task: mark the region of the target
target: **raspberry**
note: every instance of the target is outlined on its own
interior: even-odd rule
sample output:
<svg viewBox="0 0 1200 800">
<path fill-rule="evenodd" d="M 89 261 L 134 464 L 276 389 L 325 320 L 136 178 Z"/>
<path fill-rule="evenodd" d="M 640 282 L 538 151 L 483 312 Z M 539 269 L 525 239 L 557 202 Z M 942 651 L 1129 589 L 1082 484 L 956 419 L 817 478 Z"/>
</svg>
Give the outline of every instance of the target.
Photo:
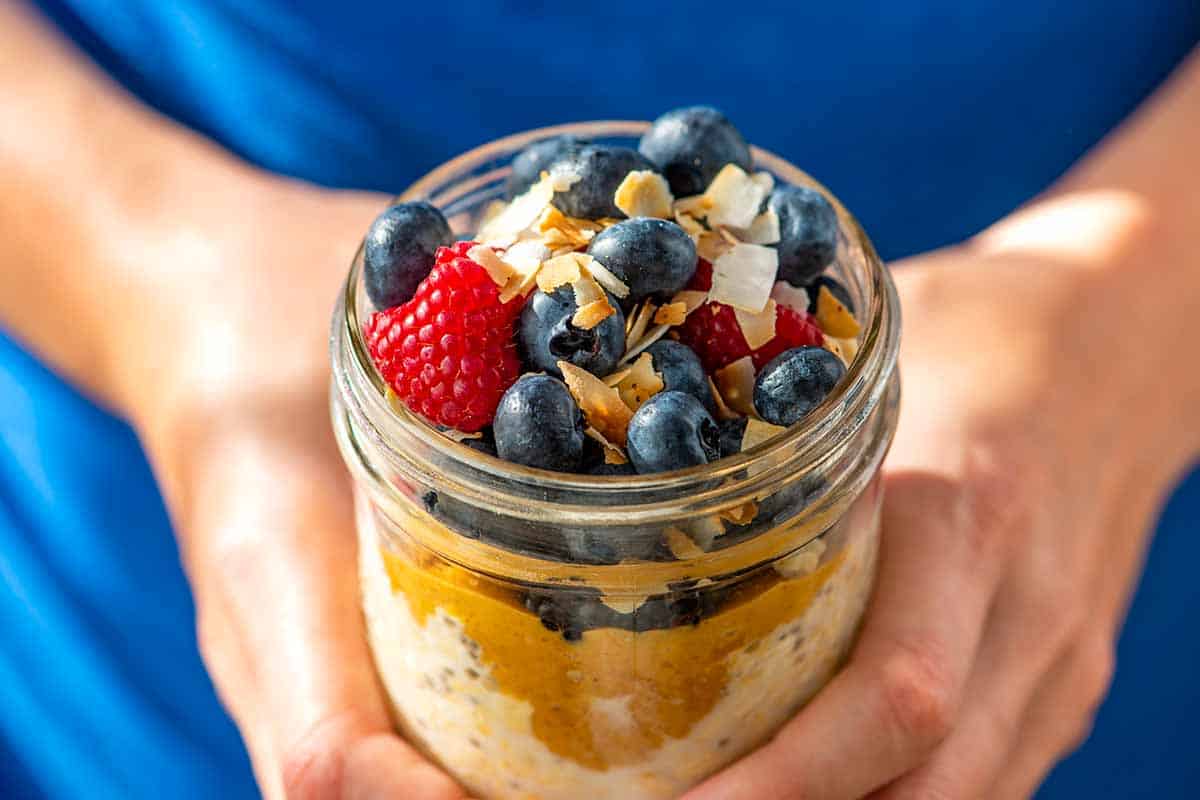
<svg viewBox="0 0 1200 800">
<path fill-rule="evenodd" d="M 756 369 L 760 369 L 773 358 L 786 350 L 803 345 L 821 346 L 824 337 L 811 315 L 781 305 L 776 307 L 776 332 L 774 338 L 756 350 L 751 351 L 743 336 L 732 307 L 717 302 L 708 302 L 691 314 L 679 328 L 679 340 L 693 349 L 700 358 L 706 369 L 711 373 L 747 355 L 751 355 Z"/>
<path fill-rule="evenodd" d="M 712 274 L 713 268 L 710 262 L 702 258 L 698 259 L 696 270 L 686 288 L 690 290 L 707 291 L 711 291 L 712 281 Z"/>
<path fill-rule="evenodd" d="M 520 365 L 514 340 L 514 321 L 524 302 L 522 297 L 501 305 L 498 288 L 483 268 L 465 256 L 474 243 L 464 242 L 438 250 L 434 269 L 418 287 L 412 299 L 398 307 L 374 313 L 363 327 L 369 350 L 382 376 L 409 408 L 436 423 L 467 432 L 475 432 L 492 421 L 501 396 L 519 375 Z"/>
</svg>

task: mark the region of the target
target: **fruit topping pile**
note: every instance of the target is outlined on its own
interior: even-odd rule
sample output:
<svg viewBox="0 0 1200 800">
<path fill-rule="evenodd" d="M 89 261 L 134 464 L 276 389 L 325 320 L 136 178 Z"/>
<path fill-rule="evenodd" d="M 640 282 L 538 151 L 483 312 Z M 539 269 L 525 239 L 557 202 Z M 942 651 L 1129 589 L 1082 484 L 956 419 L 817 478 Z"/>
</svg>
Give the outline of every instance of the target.
<svg viewBox="0 0 1200 800">
<path fill-rule="evenodd" d="M 703 465 L 768 440 L 818 407 L 842 378 L 857 352 L 860 327 L 850 293 L 832 274 L 841 234 L 837 212 L 821 192 L 806 186 L 777 185 L 770 173 L 754 171 L 751 151 L 739 131 L 715 108 L 691 107 L 668 112 L 653 123 L 635 150 L 565 136 L 536 143 L 514 158 L 504 200 L 489 206 L 472 241 L 456 241 L 439 209 L 421 202 L 392 205 L 377 218 L 366 235 L 363 253 L 364 290 L 376 308 L 363 329 L 375 366 L 399 402 L 450 436 L 483 453 L 529 467 L 595 475 L 645 474 Z"/>
</svg>

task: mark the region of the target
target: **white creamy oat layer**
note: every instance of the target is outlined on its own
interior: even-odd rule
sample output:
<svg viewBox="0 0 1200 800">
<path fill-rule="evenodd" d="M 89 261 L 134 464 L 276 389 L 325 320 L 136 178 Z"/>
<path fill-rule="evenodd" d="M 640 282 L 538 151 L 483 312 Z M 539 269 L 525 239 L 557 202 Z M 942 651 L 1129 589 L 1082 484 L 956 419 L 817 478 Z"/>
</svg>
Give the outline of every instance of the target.
<svg viewBox="0 0 1200 800">
<path fill-rule="evenodd" d="M 641 764 L 596 771 L 551 752 L 531 731 L 532 706 L 496 690 L 478 646 L 462 634 L 462 625 L 439 608 L 422 626 L 415 621 L 404 596 L 393 592 L 382 559 L 375 515 L 360 501 L 358 520 L 363 603 L 376 664 L 405 733 L 431 754 L 474 795 L 488 800 L 667 800 L 765 740 L 828 680 L 848 651 L 871 588 L 878 537 L 875 530 L 850 532 L 844 563 L 826 582 L 803 617 L 779 626 L 748 653 L 745 649 L 732 657 L 729 682 L 724 696 L 684 739 L 672 740 L 647 755 Z M 620 699 L 595 701 L 593 713 L 606 719 L 605 730 L 613 731 L 613 721 L 629 717 Z M 878 524 L 878 515 L 851 514 L 843 522 Z"/>
</svg>

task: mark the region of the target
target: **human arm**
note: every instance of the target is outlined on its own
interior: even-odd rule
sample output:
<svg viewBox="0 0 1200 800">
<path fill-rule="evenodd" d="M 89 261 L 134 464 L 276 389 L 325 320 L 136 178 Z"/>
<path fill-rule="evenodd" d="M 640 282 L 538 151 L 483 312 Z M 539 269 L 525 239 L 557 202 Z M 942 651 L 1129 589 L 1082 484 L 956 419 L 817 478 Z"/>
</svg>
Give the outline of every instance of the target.
<svg viewBox="0 0 1200 800">
<path fill-rule="evenodd" d="M 1151 100 L 1044 195 L 964 244 L 893 265 L 905 315 L 901 361 L 904 395 L 897 437 L 885 467 L 886 497 L 879 583 L 860 640 L 845 670 L 771 742 L 686 796 L 688 800 L 748 800 L 752 798 L 1017 798 L 1031 795 L 1052 765 L 1085 737 L 1113 670 L 1114 646 L 1159 507 L 1172 485 L 1200 452 L 1200 377 L 1192 347 L 1200 284 L 1194 237 L 1200 217 L 1200 152 L 1194 145 L 1200 125 L 1200 53 L 1195 53 Z"/>
<path fill-rule="evenodd" d="M 416 798 L 458 798 L 458 789 L 395 735 L 367 652 L 360 614 L 348 485 L 329 430 L 327 344 L 329 313 L 354 245 L 387 199 L 378 195 L 324 190 L 256 170 L 203 138 L 134 101 L 17 3 L 0 3 L 0 323 L 55 369 L 133 423 L 150 456 L 170 511 L 196 600 L 201 649 L 219 692 L 239 725 L 267 798 L 361 796 L 370 790 Z"/>
</svg>

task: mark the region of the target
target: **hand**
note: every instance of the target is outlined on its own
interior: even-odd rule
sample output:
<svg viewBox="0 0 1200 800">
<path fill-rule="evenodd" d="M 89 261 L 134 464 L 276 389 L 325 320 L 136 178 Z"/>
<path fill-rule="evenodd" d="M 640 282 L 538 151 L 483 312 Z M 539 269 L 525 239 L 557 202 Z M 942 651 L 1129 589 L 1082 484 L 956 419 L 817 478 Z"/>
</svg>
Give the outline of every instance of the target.
<svg viewBox="0 0 1200 800">
<path fill-rule="evenodd" d="M 324 192 L 306 186 L 262 180 L 195 193 L 186 207 L 173 206 L 161 223 L 161 248 L 151 252 L 165 272 L 159 297 L 138 309 L 143 372 L 130 377 L 135 388 L 124 391 L 168 499 L 196 600 L 201 651 L 221 697 L 240 728 L 266 798 L 396 798 L 440 800 L 463 797 L 459 787 L 394 734 L 385 698 L 374 674 L 361 617 L 349 480 L 333 441 L 329 416 L 328 329 L 334 302 L 359 239 L 387 199 L 376 195 Z"/>
<path fill-rule="evenodd" d="M 893 798 L 1025 798 L 1032 794 L 1055 762 L 1084 739 L 1113 672 L 1114 645 L 1157 510 L 1172 480 L 1197 450 L 1184 410 L 1199 399 L 1162 342 L 1188 339 L 1185 316 L 1129 286 L 1158 280 L 1151 249 L 1135 249 L 1147 222 L 1125 197 L 1102 195 L 1066 196 L 1035 207 L 967 245 L 895 265 L 904 316 L 902 355 L 903 399 L 897 438 L 885 468 L 886 491 L 879 582 L 858 644 L 846 669 L 768 744 L 688 794 L 686 800 Z"/>
</svg>

